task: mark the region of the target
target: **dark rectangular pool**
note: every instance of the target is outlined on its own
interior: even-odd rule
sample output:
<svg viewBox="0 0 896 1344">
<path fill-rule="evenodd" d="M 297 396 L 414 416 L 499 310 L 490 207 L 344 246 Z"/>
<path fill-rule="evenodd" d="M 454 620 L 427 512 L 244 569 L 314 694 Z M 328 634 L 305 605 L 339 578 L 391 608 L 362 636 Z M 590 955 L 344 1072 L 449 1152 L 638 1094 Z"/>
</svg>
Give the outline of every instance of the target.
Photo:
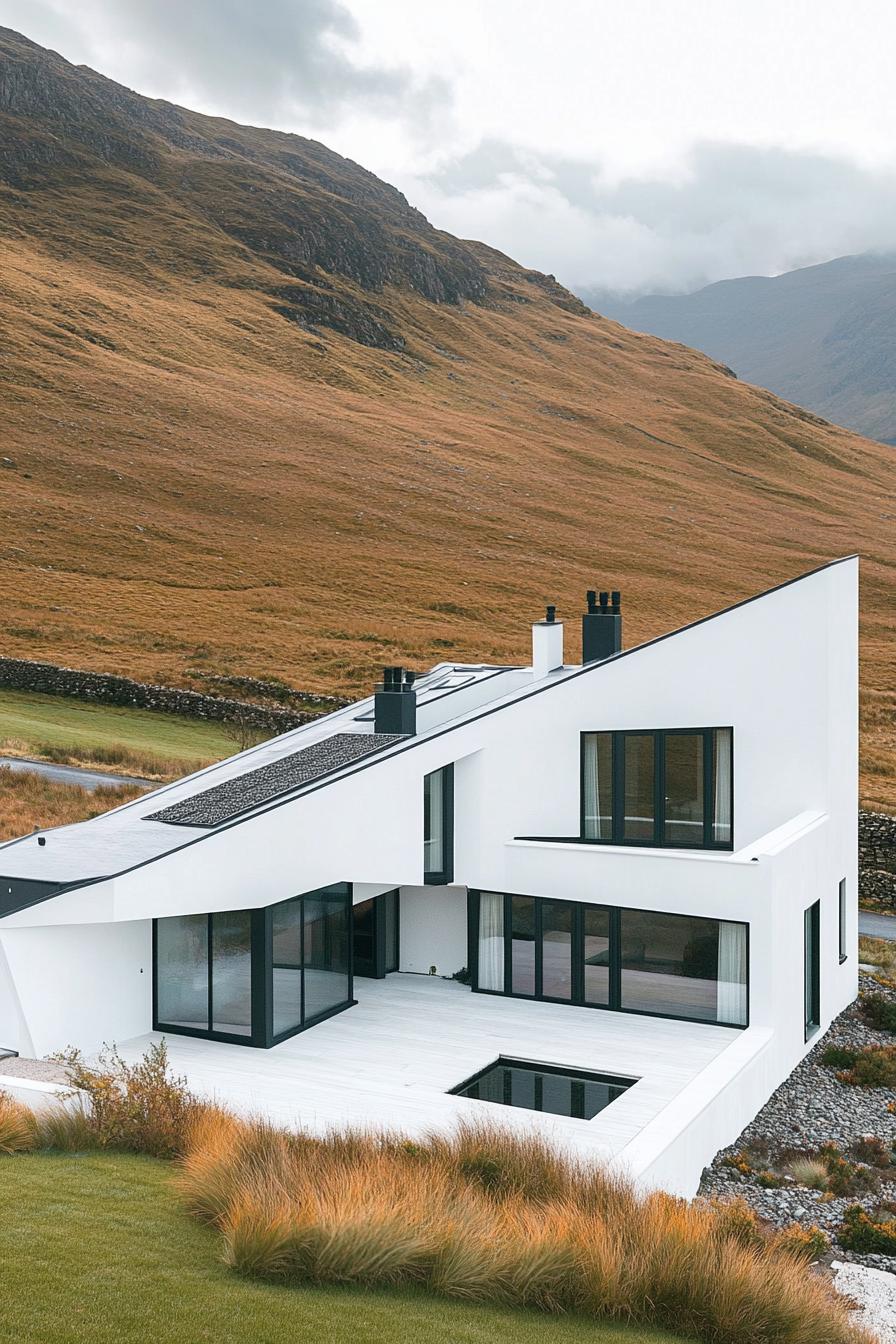
<svg viewBox="0 0 896 1344">
<path fill-rule="evenodd" d="M 451 1094 L 506 1105 L 581 1119 L 590 1120 L 634 1084 L 638 1079 L 613 1075 L 581 1071 L 521 1060 L 499 1057 L 495 1062 L 451 1090 Z"/>
</svg>

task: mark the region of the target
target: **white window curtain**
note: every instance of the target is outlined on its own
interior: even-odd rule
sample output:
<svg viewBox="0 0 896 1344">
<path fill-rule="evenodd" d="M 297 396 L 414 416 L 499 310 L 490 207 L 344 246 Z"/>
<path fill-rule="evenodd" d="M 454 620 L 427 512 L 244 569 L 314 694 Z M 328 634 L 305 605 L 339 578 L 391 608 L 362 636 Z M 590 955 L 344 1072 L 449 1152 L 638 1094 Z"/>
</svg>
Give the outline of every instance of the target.
<svg viewBox="0 0 896 1344">
<path fill-rule="evenodd" d="M 504 898 L 501 893 L 481 892 L 479 898 L 478 981 L 477 988 L 500 992 L 504 991 Z"/>
<path fill-rule="evenodd" d="M 720 921 L 719 930 L 717 978 L 717 1021 L 736 1025 L 746 1025 L 747 1017 L 747 926 L 740 923 Z"/>
<path fill-rule="evenodd" d="M 715 772 L 713 826 L 713 839 L 716 844 L 729 844 L 732 838 L 731 797 L 732 769 L 732 737 L 730 729 L 717 729 L 714 734 L 714 758 Z"/>
<path fill-rule="evenodd" d="M 598 804 L 599 794 L 597 738 L 593 733 L 584 737 L 584 759 L 583 763 L 584 787 L 584 838 L 600 839 L 600 821 Z"/>
</svg>

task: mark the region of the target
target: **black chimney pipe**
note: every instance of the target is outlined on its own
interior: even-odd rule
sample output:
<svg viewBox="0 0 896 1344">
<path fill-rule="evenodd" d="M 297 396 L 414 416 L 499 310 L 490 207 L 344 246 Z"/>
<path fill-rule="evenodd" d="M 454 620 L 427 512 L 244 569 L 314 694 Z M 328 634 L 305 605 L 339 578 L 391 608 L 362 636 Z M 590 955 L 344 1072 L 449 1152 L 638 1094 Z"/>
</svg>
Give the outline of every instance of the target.
<svg viewBox="0 0 896 1344">
<path fill-rule="evenodd" d="M 416 706 L 415 673 L 400 666 L 384 667 L 382 683 L 375 688 L 374 705 L 374 732 L 380 733 L 416 735 Z"/>
<path fill-rule="evenodd" d="M 621 595 L 619 591 L 600 591 L 599 596 L 599 607 L 595 601 L 596 595 L 593 589 L 586 594 L 587 610 L 582 619 L 582 649 L 583 665 L 605 660 L 622 650 L 622 640 Z"/>
</svg>

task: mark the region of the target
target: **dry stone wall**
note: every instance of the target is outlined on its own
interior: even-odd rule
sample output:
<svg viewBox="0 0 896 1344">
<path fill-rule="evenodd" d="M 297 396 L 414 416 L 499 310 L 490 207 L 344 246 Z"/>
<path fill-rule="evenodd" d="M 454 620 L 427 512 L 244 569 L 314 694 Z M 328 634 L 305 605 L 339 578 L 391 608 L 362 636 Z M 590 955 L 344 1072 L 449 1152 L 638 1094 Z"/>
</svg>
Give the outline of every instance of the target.
<svg viewBox="0 0 896 1344">
<path fill-rule="evenodd" d="M 99 703 L 140 708 L 218 722 L 237 721 L 252 729 L 273 734 L 290 730 L 318 716 L 318 712 L 291 707 L 262 705 L 224 696 L 141 682 L 112 674 L 83 671 L 31 660 L 0 657 L 0 687 L 70 697 Z M 323 698 L 292 691 L 291 698 L 299 704 L 304 699 L 317 706 Z M 342 702 L 332 698 L 334 707 Z"/>
<path fill-rule="evenodd" d="M 859 820 L 859 889 L 860 901 L 886 905 L 896 913 L 896 816 L 861 810 Z"/>
</svg>

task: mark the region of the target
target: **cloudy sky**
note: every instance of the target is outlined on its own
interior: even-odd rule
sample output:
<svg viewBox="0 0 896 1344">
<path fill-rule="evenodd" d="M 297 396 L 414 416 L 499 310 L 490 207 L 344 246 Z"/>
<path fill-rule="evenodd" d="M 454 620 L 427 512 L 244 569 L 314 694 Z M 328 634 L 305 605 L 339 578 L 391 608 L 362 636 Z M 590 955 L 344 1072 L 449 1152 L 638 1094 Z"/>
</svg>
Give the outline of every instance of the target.
<svg viewBox="0 0 896 1344">
<path fill-rule="evenodd" d="M 892 0 L 516 0 L 79 0 L 0 0 L 0 22 L 143 93 L 245 121 L 315 136 L 394 183 L 440 227 L 490 243 L 578 289 L 679 290 L 740 273 L 768 274 L 864 249 L 896 249 L 896 83 L 892 76 L 896 13 Z"/>
</svg>

